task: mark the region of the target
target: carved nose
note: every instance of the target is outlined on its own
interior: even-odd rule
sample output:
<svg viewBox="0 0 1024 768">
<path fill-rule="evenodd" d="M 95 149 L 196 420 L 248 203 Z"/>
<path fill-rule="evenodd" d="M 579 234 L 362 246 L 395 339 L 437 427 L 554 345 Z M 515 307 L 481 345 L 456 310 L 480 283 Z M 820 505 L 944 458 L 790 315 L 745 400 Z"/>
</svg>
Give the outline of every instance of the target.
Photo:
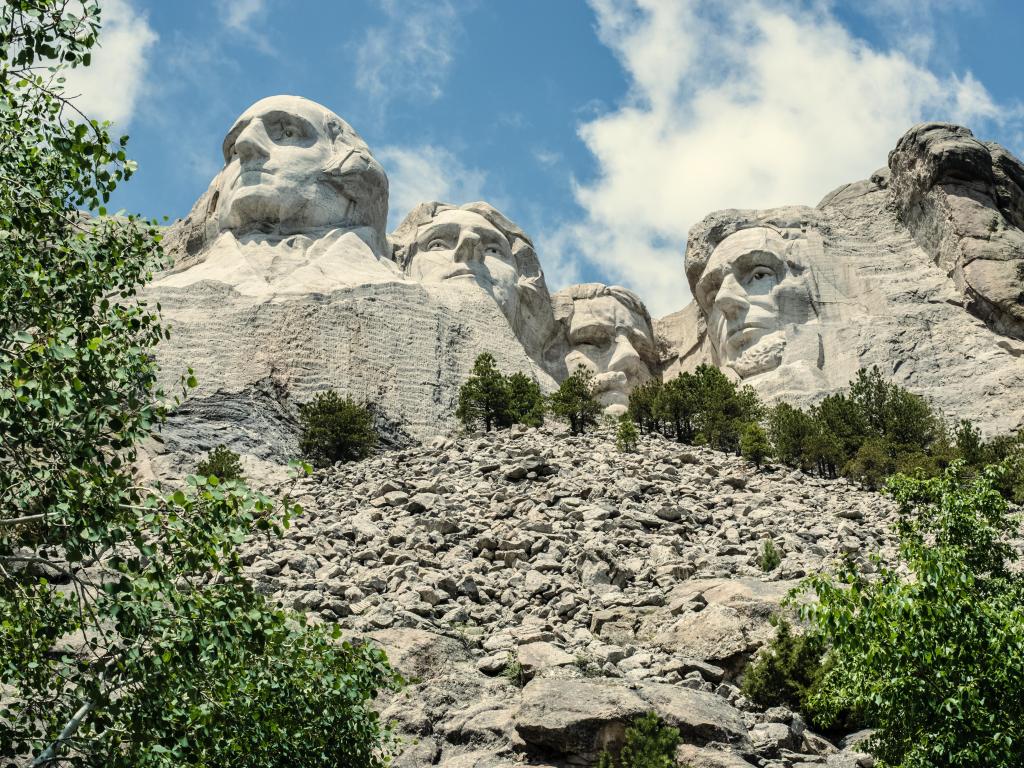
<svg viewBox="0 0 1024 768">
<path fill-rule="evenodd" d="M 723 314 L 733 319 L 749 308 L 745 293 L 733 275 L 729 274 L 724 279 L 715 297 L 715 304 Z"/>
<path fill-rule="evenodd" d="M 479 252 L 480 236 L 474 233 L 468 232 L 461 237 L 456 247 L 454 258 L 456 262 L 468 262 L 479 257 Z"/>
<path fill-rule="evenodd" d="M 243 162 L 255 159 L 267 159 L 270 154 L 270 141 L 262 121 L 258 119 L 254 119 L 244 128 L 235 140 L 235 151 Z"/>
<path fill-rule="evenodd" d="M 637 370 L 642 364 L 642 360 L 635 348 L 624 333 L 620 333 L 616 335 L 614 350 L 608 364 L 608 370 L 613 371 L 631 372 Z"/>
</svg>

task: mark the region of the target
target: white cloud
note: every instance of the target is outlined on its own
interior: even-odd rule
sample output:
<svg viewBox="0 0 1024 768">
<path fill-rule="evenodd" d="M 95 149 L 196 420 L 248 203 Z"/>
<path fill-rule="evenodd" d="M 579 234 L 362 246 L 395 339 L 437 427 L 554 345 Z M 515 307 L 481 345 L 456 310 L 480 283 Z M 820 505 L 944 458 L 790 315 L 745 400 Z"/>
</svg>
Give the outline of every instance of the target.
<svg viewBox="0 0 1024 768">
<path fill-rule="evenodd" d="M 387 19 L 384 25 L 367 29 L 363 43 L 357 51 L 356 86 L 375 99 L 382 106 L 395 97 L 432 101 L 440 97 L 453 61 L 455 39 L 461 28 L 458 14 L 450 0 L 379 0 Z"/>
<path fill-rule="evenodd" d="M 598 177 L 576 185 L 575 193 L 585 215 L 541 239 L 559 251 L 543 255 L 567 275 L 578 273 L 581 258 L 608 277 L 638 290 L 656 316 L 682 308 L 690 297 L 682 272 L 682 255 L 688 228 L 710 211 L 730 207 L 764 208 L 788 204 L 813 204 L 840 183 L 864 178 L 885 162 L 888 152 L 908 126 L 925 118 L 969 123 L 998 116 L 998 106 L 974 77 L 940 77 L 897 51 L 878 51 L 851 35 L 819 4 L 812 9 L 789 2 L 746 0 L 726 4 L 696 0 L 590 0 L 598 18 L 598 34 L 619 58 L 631 81 L 631 94 L 620 107 L 582 123 L 578 132 L 598 162 Z"/>
<path fill-rule="evenodd" d="M 219 12 L 225 25 L 238 31 L 248 32 L 252 21 L 262 14 L 267 0 L 221 0 Z"/>
<path fill-rule="evenodd" d="M 93 48 L 91 66 L 67 71 L 65 88 L 67 95 L 76 96 L 75 103 L 89 118 L 112 121 L 122 128 L 130 121 L 146 83 L 149 49 L 159 39 L 145 16 L 136 11 L 129 0 L 107 0 L 103 4 L 98 48 Z"/>
<path fill-rule="evenodd" d="M 429 145 L 414 147 L 388 146 L 375 151 L 375 155 L 386 171 L 389 179 L 389 229 L 394 229 L 415 206 L 423 202 L 435 201 L 462 204 L 483 199 L 483 190 L 486 174 L 480 170 L 466 167 L 446 148 Z"/>
</svg>

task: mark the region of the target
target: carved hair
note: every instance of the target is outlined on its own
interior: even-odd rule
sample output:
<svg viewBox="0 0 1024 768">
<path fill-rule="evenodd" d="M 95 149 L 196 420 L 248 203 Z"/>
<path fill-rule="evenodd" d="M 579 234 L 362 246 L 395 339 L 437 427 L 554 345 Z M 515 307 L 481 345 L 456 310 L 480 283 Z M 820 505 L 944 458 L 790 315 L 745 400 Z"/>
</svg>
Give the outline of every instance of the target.
<svg viewBox="0 0 1024 768">
<path fill-rule="evenodd" d="M 808 227 L 823 230 L 823 222 L 819 212 L 814 209 L 805 207 L 794 207 L 785 213 L 730 209 L 713 213 L 694 225 L 689 231 L 684 259 L 684 269 L 692 293 L 715 249 L 726 238 L 744 229 L 759 228 L 773 229 L 783 240 L 797 239 Z M 793 262 L 789 265 L 800 271 L 808 265 Z M 785 258 L 790 254 L 779 254 Z"/>
</svg>

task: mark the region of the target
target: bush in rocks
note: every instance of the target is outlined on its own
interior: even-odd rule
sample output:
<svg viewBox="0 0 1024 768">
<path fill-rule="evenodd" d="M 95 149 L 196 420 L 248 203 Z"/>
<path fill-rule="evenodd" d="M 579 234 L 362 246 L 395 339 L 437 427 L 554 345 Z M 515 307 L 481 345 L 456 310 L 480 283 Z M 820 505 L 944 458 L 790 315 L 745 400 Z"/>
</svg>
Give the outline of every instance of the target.
<svg viewBox="0 0 1024 768">
<path fill-rule="evenodd" d="M 900 508 L 897 529 L 900 541 L 897 563 L 880 565 L 870 577 L 849 565 L 835 577 L 813 576 L 803 587 L 818 599 L 804 603 L 800 611 L 830 648 L 830 663 L 808 703 L 825 717 L 847 709 L 859 710 L 876 730 L 868 747 L 888 767 L 949 766 L 1007 768 L 1024 764 L 1024 608 L 1024 577 L 1014 563 L 1019 557 L 1011 542 L 1019 529 L 1019 520 L 1009 515 L 1007 503 L 994 486 L 998 472 L 989 468 L 976 477 L 966 476 L 962 462 L 955 462 L 940 477 L 920 480 L 898 475 L 886 486 Z"/>
<path fill-rule="evenodd" d="M 242 480 L 243 476 L 240 460 L 240 456 L 223 445 L 219 445 L 202 459 L 196 467 L 196 473 L 201 476 L 206 477 L 214 476 L 221 481 Z"/>
<path fill-rule="evenodd" d="M 639 434 L 636 426 L 631 418 L 627 415 L 623 414 L 618 421 L 616 431 L 616 443 L 617 449 L 621 452 L 636 452 L 638 444 Z"/>
<path fill-rule="evenodd" d="M 603 409 L 594 396 L 594 373 L 581 364 L 575 372 L 564 381 L 550 399 L 550 409 L 553 414 L 569 422 L 571 431 L 574 435 L 583 434 L 588 428 L 597 424 L 597 418 Z"/>
<path fill-rule="evenodd" d="M 676 766 L 675 756 L 680 740 L 679 730 L 664 723 L 656 712 L 649 712 L 636 720 L 626 729 L 624 743 L 617 760 L 606 750 L 601 753 L 597 766 L 601 768 L 672 768 Z"/>
<path fill-rule="evenodd" d="M 374 425 L 374 417 L 368 407 L 355 402 L 349 395 L 343 398 L 335 391 L 329 390 L 317 394 L 311 402 L 299 405 L 299 412 L 301 433 L 299 447 L 303 456 L 316 467 L 327 467 L 338 461 L 352 461 L 366 458 L 377 445 L 378 438 Z"/>
<path fill-rule="evenodd" d="M 809 696 L 814 692 L 822 674 L 822 663 L 826 648 L 824 641 L 814 633 L 795 634 L 789 622 L 784 619 L 777 619 L 775 637 L 750 664 L 743 678 L 742 689 L 745 695 L 761 707 L 770 707 L 784 705 L 803 712 L 815 719 L 808 706 Z M 830 725 L 816 721 L 817 726 Z"/>
</svg>

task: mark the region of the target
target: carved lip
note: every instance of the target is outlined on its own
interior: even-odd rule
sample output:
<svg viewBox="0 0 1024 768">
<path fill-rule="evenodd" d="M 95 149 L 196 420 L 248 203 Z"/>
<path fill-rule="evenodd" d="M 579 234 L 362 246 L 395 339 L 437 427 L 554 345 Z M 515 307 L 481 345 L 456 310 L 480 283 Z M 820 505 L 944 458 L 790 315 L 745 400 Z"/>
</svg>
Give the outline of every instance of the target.
<svg viewBox="0 0 1024 768">
<path fill-rule="evenodd" d="M 272 176 L 274 172 L 263 167 L 256 168 L 241 168 L 232 183 L 231 187 L 256 185 L 261 184 L 264 176 Z"/>
<path fill-rule="evenodd" d="M 469 268 L 464 266 L 461 266 L 454 268 L 444 275 L 444 280 L 464 277 L 477 277 L 477 274 Z"/>
</svg>

